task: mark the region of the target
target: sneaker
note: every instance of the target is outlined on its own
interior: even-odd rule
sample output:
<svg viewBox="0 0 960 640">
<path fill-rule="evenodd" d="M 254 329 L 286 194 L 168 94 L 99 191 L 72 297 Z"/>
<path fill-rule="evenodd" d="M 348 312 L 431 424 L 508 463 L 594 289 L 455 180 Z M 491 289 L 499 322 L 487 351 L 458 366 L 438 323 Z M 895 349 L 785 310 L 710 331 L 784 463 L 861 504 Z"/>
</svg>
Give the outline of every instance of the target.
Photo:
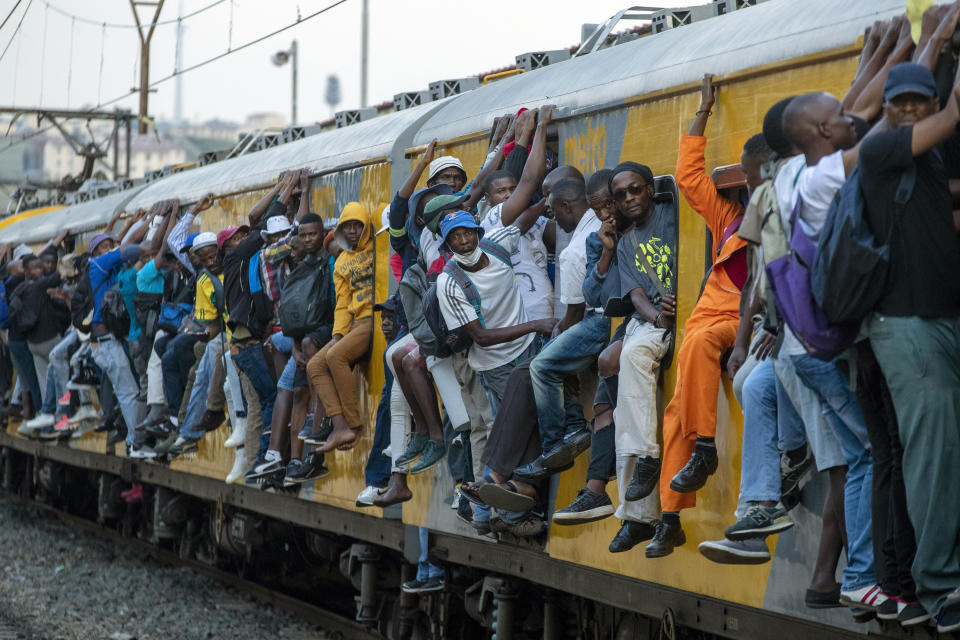
<svg viewBox="0 0 960 640">
<path fill-rule="evenodd" d="M 651 539 L 655 533 L 655 526 L 647 523 L 625 520 L 618 532 L 608 547 L 609 553 L 622 553 L 630 550 L 640 543 Z"/>
<path fill-rule="evenodd" d="M 288 463 L 285 469 L 285 473 L 283 482 L 283 486 L 287 487 L 299 484 L 298 478 L 305 475 L 307 471 L 302 461 L 298 459 L 294 459 Z"/>
<path fill-rule="evenodd" d="M 557 525 L 576 525 L 600 520 L 610 516 L 615 512 L 611 501 L 606 493 L 596 494 L 585 487 L 580 489 L 574 501 L 568 506 L 555 512 L 551 520 Z"/>
<path fill-rule="evenodd" d="M 245 483 L 258 480 L 259 476 L 256 472 L 257 467 L 262 465 L 265 463 L 265 459 L 259 455 L 255 460 L 253 464 L 249 469 L 244 475 Z"/>
<path fill-rule="evenodd" d="M 205 432 L 212 431 L 216 429 L 225 422 L 225 415 L 223 411 L 216 411 L 206 410 L 201 419 L 196 426 L 197 430 L 201 430 Z"/>
<path fill-rule="evenodd" d="M 279 457 L 275 458 L 276 459 L 259 461 L 247 475 L 246 477 L 257 478 L 269 475 L 284 470 L 282 459 Z"/>
<path fill-rule="evenodd" d="M 260 490 L 275 492 L 277 490 L 284 489 L 284 469 L 282 467 L 278 470 L 270 473 L 262 477 L 260 481 Z"/>
<path fill-rule="evenodd" d="M 106 443 L 106 447 L 108 450 L 112 449 L 115 445 L 125 441 L 127 434 L 127 430 L 125 425 L 121 424 L 120 427 L 109 431 L 107 435 Z"/>
<path fill-rule="evenodd" d="M 405 582 L 401 586 L 402 592 L 414 594 L 417 593 L 441 591 L 444 587 L 444 581 L 442 577 L 432 577 L 423 580 L 417 579 Z"/>
<path fill-rule="evenodd" d="M 878 585 L 868 585 L 858 589 L 846 591 L 841 591 L 840 598 L 840 602 L 845 606 L 875 611 L 882 603 L 888 599 L 882 592 Z"/>
<path fill-rule="evenodd" d="M 855 607 L 851 609 L 852 618 L 854 622 L 860 624 L 867 624 L 876 618 L 876 614 L 875 610 L 866 608 Z"/>
<path fill-rule="evenodd" d="M 732 541 L 739 541 L 751 538 L 764 538 L 769 535 L 775 534 L 791 528 L 794 524 L 784 508 L 780 504 L 770 507 L 754 504 L 748 508 L 745 515 L 736 523 L 726 529 L 725 536 Z"/>
<path fill-rule="evenodd" d="M 136 429 L 147 429 L 147 428 L 164 421 L 169 417 L 166 405 L 162 404 L 150 404 L 148 413 L 144 419 L 137 425 Z"/>
<path fill-rule="evenodd" d="M 170 448 L 166 452 L 169 458 L 173 458 L 187 453 L 196 452 L 198 449 L 198 438 L 179 436 Z"/>
<path fill-rule="evenodd" d="M 529 512 L 518 522 L 508 525 L 507 531 L 515 536 L 522 538 L 536 537 L 546 531 L 546 522 L 541 518 Z"/>
<path fill-rule="evenodd" d="M 469 501 L 465 497 L 461 496 L 456 508 L 456 514 L 457 518 L 466 524 L 473 526 L 474 525 L 473 516 L 473 510 Z"/>
<path fill-rule="evenodd" d="M 52 425 L 44 427 L 33 432 L 34 436 L 42 440 L 56 440 L 61 438 L 71 436 L 69 431 L 58 430 Z"/>
<path fill-rule="evenodd" d="M 491 536 L 493 532 L 491 524 L 492 517 L 490 520 L 471 520 L 469 524 L 473 527 L 477 535 L 486 536 Z M 458 512 L 458 518 L 460 517 L 459 510 Z"/>
<path fill-rule="evenodd" d="M 303 461 L 292 461 L 287 466 L 284 481 L 284 486 L 291 486 L 303 483 L 319 478 L 323 477 L 329 473 L 329 469 L 324 464 L 323 455 L 313 452 L 306 455 Z"/>
<path fill-rule="evenodd" d="M 891 596 L 884 594 L 888 599 L 884 601 L 876 608 L 877 618 L 881 620 L 897 620 L 901 606 L 906 604 L 901 598 L 895 596 Z"/>
<path fill-rule="evenodd" d="M 165 440 L 171 433 L 175 433 L 179 430 L 167 419 L 152 424 L 143 428 L 144 433 L 158 440 Z"/>
<path fill-rule="evenodd" d="M 809 446 L 805 446 L 806 450 L 805 457 L 796 465 L 791 464 L 789 457 L 785 454 L 781 455 L 780 460 L 781 486 L 781 495 L 788 494 L 796 490 L 804 478 L 815 462 L 812 450 Z"/>
<path fill-rule="evenodd" d="M 311 413 L 305 417 L 304 423 L 298 433 L 297 438 L 304 441 L 313 430 L 313 414 Z"/>
<path fill-rule="evenodd" d="M 765 541 L 759 538 L 752 538 L 739 541 L 734 541 L 725 538 L 717 541 L 704 541 L 698 545 L 699 552 L 708 559 L 718 564 L 734 564 L 739 565 L 762 564 L 770 561 L 771 557 Z"/>
<path fill-rule="evenodd" d="M 367 486 L 357 497 L 355 503 L 356 506 L 361 508 L 366 507 L 374 506 L 374 499 L 383 493 L 383 488 L 372 486 Z"/>
<path fill-rule="evenodd" d="M 645 548 L 645 554 L 647 558 L 655 558 L 664 557 L 671 554 L 676 546 L 681 546 L 686 543 L 685 533 L 680 525 L 673 525 L 660 521 L 655 526 L 655 532 L 650 544 Z"/>
<path fill-rule="evenodd" d="M 904 602 L 898 613 L 897 619 L 902 627 L 911 627 L 926 622 L 931 619 L 930 613 L 918 602 Z"/>
<path fill-rule="evenodd" d="M 80 406 L 76 412 L 70 417 L 70 422 L 74 424 L 78 425 L 85 420 L 102 420 L 103 416 L 90 404 L 85 404 Z"/>
<path fill-rule="evenodd" d="M 159 455 L 166 455 L 169 450 L 175 443 L 179 436 L 176 431 L 172 431 L 162 440 L 156 441 L 153 447 L 154 451 Z"/>
<path fill-rule="evenodd" d="M 233 466 L 231 470 L 225 478 L 225 482 L 229 484 L 236 483 L 243 478 L 248 469 L 245 451 L 243 447 L 235 449 L 235 458 Z"/>
<path fill-rule="evenodd" d="M 679 493 L 689 493 L 697 491 L 705 485 L 709 476 L 715 472 L 718 466 L 718 456 L 716 447 L 702 445 L 698 442 L 690 459 L 686 464 L 673 478 L 670 483 L 670 489 Z"/>
<path fill-rule="evenodd" d="M 450 506 L 451 510 L 455 510 L 458 508 L 459 504 L 462 494 L 460 490 L 460 484 L 458 483 L 455 487 L 453 495 Z"/>
<path fill-rule="evenodd" d="M 128 457 L 134 459 L 151 459 L 157 457 L 157 453 L 149 446 L 144 444 L 137 446 L 135 445 L 130 447 L 128 451 Z"/>
<path fill-rule="evenodd" d="M 446 448 L 444 444 L 428 440 L 420 456 L 418 462 L 408 471 L 412 475 L 422 473 L 432 468 L 446 457 Z"/>
<path fill-rule="evenodd" d="M 24 423 L 20 427 L 26 430 L 33 431 L 41 429 L 48 426 L 54 426 L 56 422 L 55 414 L 41 413 L 32 419 Z M 21 432 L 19 428 L 17 432 Z"/>
<path fill-rule="evenodd" d="M 453 448 L 462 449 L 464 446 L 464 441 L 463 434 L 459 433 L 451 440 L 451 445 Z"/>
<path fill-rule="evenodd" d="M 67 416 L 62 416 L 58 422 L 54 426 L 55 429 L 59 431 L 79 431 L 79 428 L 75 430 L 71 428 L 71 425 Z M 91 422 L 87 422 L 82 424 L 87 427 Z"/>
<path fill-rule="evenodd" d="M 327 439 L 333 431 L 333 421 L 328 417 L 321 420 L 319 425 L 315 425 L 313 431 L 304 439 L 305 443 L 317 446 L 321 446 L 325 444 Z"/>
<path fill-rule="evenodd" d="M 403 466 L 408 464 L 419 457 L 424 451 L 431 440 L 426 436 L 418 433 L 414 433 L 405 451 L 392 463 L 396 466 Z"/>
<path fill-rule="evenodd" d="M 652 457 L 644 457 L 638 459 L 635 467 L 633 478 L 625 490 L 624 501 L 636 501 L 647 497 L 659 484 L 661 463 L 659 459 Z"/>
<path fill-rule="evenodd" d="M 937 629 L 938 633 L 949 633 L 960 630 L 960 610 L 955 609 L 951 610 L 944 608 L 937 617 Z"/>
</svg>

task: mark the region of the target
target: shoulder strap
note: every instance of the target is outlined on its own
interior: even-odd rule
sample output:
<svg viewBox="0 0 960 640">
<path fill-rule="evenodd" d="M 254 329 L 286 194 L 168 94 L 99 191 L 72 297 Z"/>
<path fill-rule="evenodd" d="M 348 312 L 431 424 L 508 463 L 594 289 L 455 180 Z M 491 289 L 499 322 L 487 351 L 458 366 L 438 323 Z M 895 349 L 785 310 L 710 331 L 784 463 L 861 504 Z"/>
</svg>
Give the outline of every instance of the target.
<svg viewBox="0 0 960 640">
<path fill-rule="evenodd" d="M 669 295 L 669 293 L 663 285 L 659 277 L 653 270 L 644 252 L 639 261 L 642 269 L 662 297 Z M 624 236 L 628 238 L 635 260 L 637 259 L 640 246 L 635 233 L 633 229 Z"/>
<path fill-rule="evenodd" d="M 455 261 L 451 260 L 446 263 L 444 268 L 444 272 L 454 279 L 463 292 L 467 299 L 474 308 L 482 327 L 486 328 L 485 326 L 481 310 L 481 298 L 473 282 L 462 268 L 455 262 Z"/>
<path fill-rule="evenodd" d="M 224 292 L 222 284 L 217 276 L 213 275 L 209 270 L 203 269 L 200 275 L 206 275 L 211 282 L 214 292 L 214 297 L 213 301 L 218 313 L 221 324 L 223 323 L 224 315 Z"/>
<path fill-rule="evenodd" d="M 513 269 L 513 266 L 509 251 L 505 247 L 494 241 L 486 239 L 481 239 L 479 243 L 480 248 L 486 252 L 492 255 Z"/>
<path fill-rule="evenodd" d="M 912 163 L 909 168 L 901 174 L 901 177 L 894 195 L 894 201 L 898 213 L 902 213 L 905 206 L 911 197 L 914 189 L 916 178 L 916 165 Z"/>
</svg>

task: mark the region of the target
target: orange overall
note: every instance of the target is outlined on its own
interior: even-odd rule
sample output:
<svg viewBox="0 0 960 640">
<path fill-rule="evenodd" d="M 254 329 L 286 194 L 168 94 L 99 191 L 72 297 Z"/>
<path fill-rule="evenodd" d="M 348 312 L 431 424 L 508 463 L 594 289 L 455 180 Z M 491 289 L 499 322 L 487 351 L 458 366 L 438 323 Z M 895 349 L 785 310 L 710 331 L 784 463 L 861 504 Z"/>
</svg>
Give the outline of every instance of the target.
<svg viewBox="0 0 960 640">
<path fill-rule="evenodd" d="M 734 233 L 723 243 L 726 228 L 743 214 L 743 206 L 721 197 L 705 168 L 705 136 L 681 136 L 676 179 L 679 190 L 693 209 L 703 217 L 712 234 L 714 263 L 698 302 L 684 326 L 683 339 L 677 355 L 677 382 L 673 398 L 665 409 L 663 428 L 664 442 L 660 483 L 661 504 L 663 512 L 676 512 L 696 505 L 696 493 L 676 493 L 669 488 L 670 481 L 691 458 L 697 435 L 715 437 L 722 357 L 734 344 L 739 322 L 740 289 L 731 278 L 728 269 L 739 260 L 744 260 L 746 242 Z"/>
</svg>

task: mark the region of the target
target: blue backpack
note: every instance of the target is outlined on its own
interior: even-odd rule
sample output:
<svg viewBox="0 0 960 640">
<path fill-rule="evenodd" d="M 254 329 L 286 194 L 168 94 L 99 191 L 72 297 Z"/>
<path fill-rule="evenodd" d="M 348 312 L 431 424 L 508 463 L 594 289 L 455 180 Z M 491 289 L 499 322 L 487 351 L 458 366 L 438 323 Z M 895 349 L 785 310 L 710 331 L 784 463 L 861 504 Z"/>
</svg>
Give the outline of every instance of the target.
<svg viewBox="0 0 960 640">
<path fill-rule="evenodd" d="M 0 329 L 8 329 L 10 325 L 10 319 L 9 308 L 6 293 L 5 281 L 0 280 Z"/>
<path fill-rule="evenodd" d="M 811 286 L 814 298 L 828 320 L 833 323 L 859 323 L 874 309 L 886 290 L 890 265 L 890 240 L 905 206 L 912 195 L 916 178 L 916 167 L 912 166 L 901 175 L 894 199 L 894 221 L 884 242 L 880 243 L 865 219 L 865 203 L 858 169 L 854 170 L 835 196 L 829 208 L 810 270 Z"/>
</svg>

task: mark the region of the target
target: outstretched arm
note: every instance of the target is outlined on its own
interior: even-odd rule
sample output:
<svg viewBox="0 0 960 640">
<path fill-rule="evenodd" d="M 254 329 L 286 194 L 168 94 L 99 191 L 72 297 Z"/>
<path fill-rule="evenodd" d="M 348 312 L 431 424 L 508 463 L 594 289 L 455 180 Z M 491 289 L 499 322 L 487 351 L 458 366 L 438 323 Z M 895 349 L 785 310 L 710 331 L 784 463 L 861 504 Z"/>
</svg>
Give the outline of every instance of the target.
<svg viewBox="0 0 960 640">
<path fill-rule="evenodd" d="M 550 123 L 554 106 L 548 105 L 540 108 L 533 144 L 521 178 L 516 188 L 508 200 L 503 203 L 501 210 L 501 221 L 504 226 L 512 225 L 527 208 L 532 197 L 541 183 L 546 173 L 546 147 L 547 127 Z M 538 110 L 532 110 L 523 113 L 521 117 L 537 118 Z"/>
<path fill-rule="evenodd" d="M 286 177 L 289 173 L 285 172 L 280 175 L 277 182 L 271 190 L 262 198 L 257 202 L 251 210 L 248 216 L 248 222 L 251 228 L 256 226 L 264 213 L 265 213 L 273 199 L 281 189 Z"/>
<path fill-rule="evenodd" d="M 300 170 L 299 177 L 300 199 L 298 210 L 295 219 L 298 223 L 305 215 L 311 211 L 312 199 L 312 192 L 310 182 L 309 170 L 305 168 Z"/>
</svg>

